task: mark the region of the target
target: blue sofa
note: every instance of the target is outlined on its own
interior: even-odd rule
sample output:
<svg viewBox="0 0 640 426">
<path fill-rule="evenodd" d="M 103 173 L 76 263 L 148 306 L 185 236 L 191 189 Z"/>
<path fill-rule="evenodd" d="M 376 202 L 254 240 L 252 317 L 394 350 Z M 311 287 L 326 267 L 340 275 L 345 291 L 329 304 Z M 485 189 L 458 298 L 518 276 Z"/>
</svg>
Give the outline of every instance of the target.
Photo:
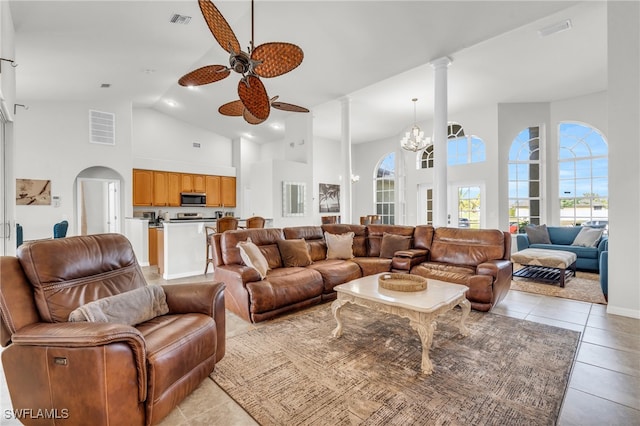
<svg viewBox="0 0 640 426">
<path fill-rule="evenodd" d="M 527 234 L 517 234 L 517 246 L 518 252 L 527 248 L 534 248 L 560 250 L 573 252 L 577 255 L 576 268 L 580 270 L 596 272 L 600 272 L 600 255 L 605 249 L 608 240 L 608 236 L 603 236 L 600 240 L 597 247 L 591 247 L 571 246 L 572 243 L 582 228 L 581 226 L 571 227 L 557 227 L 549 226 L 547 227 L 551 244 L 530 244 Z"/>
</svg>

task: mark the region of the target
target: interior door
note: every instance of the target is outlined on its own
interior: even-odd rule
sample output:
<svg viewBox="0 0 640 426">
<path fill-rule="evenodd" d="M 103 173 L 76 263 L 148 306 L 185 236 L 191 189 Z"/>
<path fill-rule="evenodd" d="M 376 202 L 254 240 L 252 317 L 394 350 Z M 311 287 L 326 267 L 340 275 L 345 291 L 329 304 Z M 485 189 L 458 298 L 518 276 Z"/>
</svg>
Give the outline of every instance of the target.
<svg viewBox="0 0 640 426">
<path fill-rule="evenodd" d="M 0 188 L 2 191 L 0 198 L 0 237 L 0 255 L 4 256 L 10 254 L 8 250 L 9 242 L 11 239 L 11 225 L 7 209 L 8 202 L 6 199 L 9 193 L 7 185 L 8 175 L 6 157 L 5 134 L 4 130 L 5 126 L 3 120 L 0 120 Z"/>
<path fill-rule="evenodd" d="M 119 181 L 112 181 L 114 180 L 106 182 L 107 190 L 106 189 L 107 197 L 107 229 L 109 233 L 120 233 L 119 208 Z"/>
</svg>

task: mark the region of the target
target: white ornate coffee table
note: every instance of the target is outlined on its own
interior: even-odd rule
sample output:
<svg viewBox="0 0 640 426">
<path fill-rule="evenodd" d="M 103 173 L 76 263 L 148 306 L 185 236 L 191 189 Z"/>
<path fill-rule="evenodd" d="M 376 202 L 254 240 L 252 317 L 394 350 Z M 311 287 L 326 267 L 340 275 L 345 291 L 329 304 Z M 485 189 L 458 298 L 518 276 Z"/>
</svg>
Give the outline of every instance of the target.
<svg viewBox="0 0 640 426">
<path fill-rule="evenodd" d="M 460 305 L 462 311 L 458 327 L 461 335 L 466 336 L 470 333 L 465 325 L 465 321 L 470 311 L 470 303 L 465 296 L 467 286 L 429 279 L 426 291 L 406 292 L 387 290 L 378 287 L 378 278 L 380 274 L 376 274 L 351 281 L 334 287 L 337 292 L 337 299 L 331 304 L 332 312 L 337 323 L 337 327 L 333 330 L 332 335 L 337 338 L 341 336 L 343 327 L 340 315 L 341 308 L 347 303 L 355 304 L 409 319 L 411 327 L 418 332 L 422 343 L 422 356 L 421 369 L 424 374 L 431 374 L 433 370 L 433 365 L 429 357 L 429 352 L 436 327 L 435 317 Z"/>
</svg>

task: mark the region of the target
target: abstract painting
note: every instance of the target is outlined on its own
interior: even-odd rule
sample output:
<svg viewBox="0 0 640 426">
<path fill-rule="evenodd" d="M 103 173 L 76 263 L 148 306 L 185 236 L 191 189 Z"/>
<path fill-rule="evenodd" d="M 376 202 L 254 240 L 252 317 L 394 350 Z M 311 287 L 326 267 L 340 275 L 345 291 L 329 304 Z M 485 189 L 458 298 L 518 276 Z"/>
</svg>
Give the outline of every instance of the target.
<svg viewBox="0 0 640 426">
<path fill-rule="evenodd" d="M 16 205 L 51 205 L 51 180 L 22 179 L 16 179 Z"/>
<path fill-rule="evenodd" d="M 336 213 L 340 212 L 340 185 L 332 184 L 324 184 L 320 183 L 319 186 L 319 213 Z"/>
</svg>

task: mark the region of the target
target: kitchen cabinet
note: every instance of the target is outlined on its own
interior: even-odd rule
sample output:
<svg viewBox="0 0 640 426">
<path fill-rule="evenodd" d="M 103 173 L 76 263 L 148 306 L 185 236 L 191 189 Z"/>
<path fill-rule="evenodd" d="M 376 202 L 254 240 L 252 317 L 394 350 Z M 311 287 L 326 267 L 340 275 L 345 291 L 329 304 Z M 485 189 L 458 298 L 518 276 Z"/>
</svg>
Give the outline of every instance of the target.
<svg viewBox="0 0 640 426">
<path fill-rule="evenodd" d="M 167 200 L 168 206 L 180 206 L 181 204 L 180 192 L 181 186 L 181 174 L 179 173 L 167 172 Z"/>
<path fill-rule="evenodd" d="M 236 177 L 221 176 L 221 203 L 223 207 L 236 207 Z"/>
<path fill-rule="evenodd" d="M 205 182 L 206 204 L 209 207 L 217 207 L 221 205 L 221 176 L 205 176 Z"/>
<path fill-rule="evenodd" d="M 153 171 L 153 206 L 168 206 L 168 172 Z"/>
<path fill-rule="evenodd" d="M 187 192 L 204 193 L 206 190 L 205 175 L 182 174 L 182 179 L 181 192 Z"/>
<path fill-rule="evenodd" d="M 149 265 L 158 265 L 158 259 L 157 228 L 149 228 L 149 233 L 148 238 L 149 242 L 148 244 L 149 252 L 148 250 L 149 260 Z"/>
<path fill-rule="evenodd" d="M 153 205 L 153 171 L 149 170 L 133 169 L 133 206 L 149 206 Z"/>
</svg>

